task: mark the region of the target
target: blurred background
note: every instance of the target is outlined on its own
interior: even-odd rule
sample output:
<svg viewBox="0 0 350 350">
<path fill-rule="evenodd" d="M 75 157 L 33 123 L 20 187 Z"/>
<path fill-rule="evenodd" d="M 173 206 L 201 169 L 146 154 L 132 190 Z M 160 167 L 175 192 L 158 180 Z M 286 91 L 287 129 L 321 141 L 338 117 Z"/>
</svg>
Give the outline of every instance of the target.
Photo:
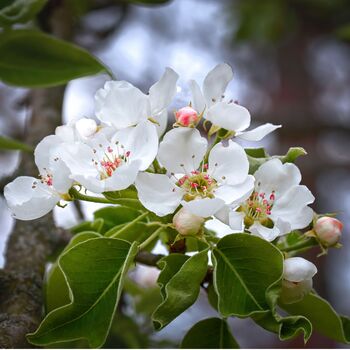
<svg viewBox="0 0 350 350">
<path fill-rule="evenodd" d="M 67 29 L 70 40 L 87 49 L 109 66 L 119 80 L 127 80 L 145 91 L 160 77 L 167 65 L 179 72 L 178 95 L 170 108 L 175 110 L 189 103 L 190 99 L 187 83 L 188 79 L 196 79 L 200 84 L 209 70 L 219 63 L 226 62 L 233 67 L 234 77 L 227 94 L 250 110 L 254 127 L 265 122 L 283 124 L 282 128 L 258 143 L 243 143 L 248 147 L 264 146 L 270 154 L 283 154 L 292 146 L 303 146 L 309 154 L 296 161 L 303 174 L 303 183 L 309 187 L 317 199 L 313 207 L 318 213 L 335 212 L 344 223 L 343 248 L 330 253 L 316 260 L 317 250 L 307 255 L 320 268 L 315 280 L 315 289 L 332 304 L 339 313 L 350 315 L 350 234 L 350 1 L 344 0 L 189 0 L 157 1 L 163 4 L 146 6 L 140 1 L 92 0 L 66 1 L 69 10 L 62 27 Z M 155 300 L 151 292 L 136 305 L 126 294 L 122 312 L 119 316 L 124 328 L 114 326 L 108 347 L 145 347 L 151 345 L 166 348 L 176 346 L 190 326 L 199 320 L 215 314 L 203 294 L 197 303 L 161 332 L 154 334 L 147 317 L 148 308 Z M 22 139 L 27 127 L 31 109 L 28 90 L 0 85 L 0 134 Z M 107 75 L 73 80 L 65 89 L 62 112 L 62 122 L 83 116 L 94 117 L 94 93 L 108 79 Z M 302 339 L 281 343 L 276 336 L 267 332 L 248 320 L 232 319 L 230 323 L 235 337 L 242 347 L 303 347 Z M 1 189 L 18 166 L 21 156 L 15 152 L 2 152 L 0 158 Z M 7 238 L 14 224 L 1 196 L 0 207 L 0 251 L 4 251 Z M 144 267 L 134 272 L 134 279 L 140 285 L 130 289 L 137 295 L 139 286 L 152 290 L 157 274 L 156 270 Z M 56 224 L 70 228 L 80 220 L 77 209 L 69 205 L 67 210 L 55 209 Z M 344 347 L 315 333 L 306 347 Z M 96 206 L 82 206 L 82 214 L 89 220 Z M 169 113 L 169 125 L 173 124 L 173 115 Z M 139 316 L 133 320 L 131 316 L 137 312 Z"/>
</svg>

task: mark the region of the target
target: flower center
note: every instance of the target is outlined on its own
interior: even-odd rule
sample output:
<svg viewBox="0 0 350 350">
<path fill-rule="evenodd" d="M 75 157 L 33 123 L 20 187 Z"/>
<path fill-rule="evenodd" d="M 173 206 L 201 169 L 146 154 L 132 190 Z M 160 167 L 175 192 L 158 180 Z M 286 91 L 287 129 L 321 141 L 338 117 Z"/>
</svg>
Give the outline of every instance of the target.
<svg viewBox="0 0 350 350">
<path fill-rule="evenodd" d="M 100 180 L 106 179 L 112 176 L 115 170 L 121 166 L 128 161 L 130 155 L 130 151 L 125 151 L 124 146 L 120 145 L 119 146 L 117 142 L 115 150 L 110 146 L 107 147 L 102 154 L 102 159 L 97 160 L 91 159 L 98 168 L 100 175 Z M 94 154 L 97 151 L 94 149 Z M 98 145 L 101 147 L 103 145 Z"/>
<path fill-rule="evenodd" d="M 269 227 L 274 224 L 273 223 L 269 216 L 271 215 L 271 211 L 274 204 L 276 195 L 274 190 L 268 195 L 263 192 L 259 192 L 255 191 L 238 210 L 245 212 L 245 218 L 244 220 L 245 226 L 249 227 L 255 222 L 253 221 L 258 221 L 262 224 Z"/>
<path fill-rule="evenodd" d="M 214 198 L 214 193 L 217 186 L 217 182 L 205 171 L 199 172 L 201 171 L 192 171 L 189 175 L 185 175 L 177 181 L 177 185 L 186 191 L 184 198 L 184 200 L 189 201 L 193 200 L 197 198 Z M 206 170 L 206 165 L 203 170 Z"/>
</svg>

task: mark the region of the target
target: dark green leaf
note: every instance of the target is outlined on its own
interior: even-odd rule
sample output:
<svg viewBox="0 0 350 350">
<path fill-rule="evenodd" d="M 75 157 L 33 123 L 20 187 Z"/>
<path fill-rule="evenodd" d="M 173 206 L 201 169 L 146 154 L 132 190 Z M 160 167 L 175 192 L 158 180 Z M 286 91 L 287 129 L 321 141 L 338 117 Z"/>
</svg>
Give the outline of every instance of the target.
<svg viewBox="0 0 350 350">
<path fill-rule="evenodd" d="M 279 335 L 279 339 L 283 341 L 291 339 L 300 334 L 303 334 L 305 344 L 310 337 L 312 333 L 312 325 L 308 319 L 302 316 L 292 316 L 282 317 L 276 314 L 274 315 L 271 311 L 269 313 L 253 317 L 254 321 L 262 327 L 267 330 L 275 333 Z"/>
<path fill-rule="evenodd" d="M 181 348 L 196 349 L 225 349 L 240 348 L 236 341 L 233 337 L 229 330 L 227 323 L 223 320 L 218 318 L 210 318 L 201 321 L 194 325 L 188 332 L 185 336 L 181 344 Z"/>
<path fill-rule="evenodd" d="M 47 0 L 15 0 L 8 3 L 4 1 L 4 5 L 0 5 L 0 26 L 6 26 L 11 25 L 17 23 L 25 23 L 32 19 L 43 7 L 46 4 Z"/>
<path fill-rule="evenodd" d="M 106 238 L 94 238 L 78 244 L 65 252 L 59 259 L 59 266 L 64 273 L 70 289 L 71 303 L 54 310 L 47 315 L 35 333 L 29 334 L 27 337 L 30 343 L 40 346 L 44 346 L 84 338 L 88 340 L 90 346 L 94 348 L 102 346 L 106 339 L 122 289 L 124 277 L 137 252 L 137 245 L 116 239 Z"/>
<path fill-rule="evenodd" d="M 275 246 L 264 240 L 258 237 L 246 234 L 232 234 L 221 239 L 213 251 L 214 275 L 213 274 L 215 288 L 218 295 L 218 307 L 219 311 L 224 317 L 233 316 L 246 317 L 258 312 L 263 312 L 271 308 L 271 300 L 272 296 L 269 292 L 272 286 L 281 280 L 283 271 L 283 257 L 281 253 Z"/>
<path fill-rule="evenodd" d="M 29 152 L 33 152 L 33 148 L 30 146 L 26 144 L 21 142 L 14 139 L 3 136 L 0 135 L 0 149 L 5 150 L 19 150 Z"/>
<path fill-rule="evenodd" d="M 27 87 L 46 87 L 64 84 L 73 79 L 85 76 L 102 73 L 106 73 L 107 69 L 94 57 L 90 53 L 83 49 L 74 45 L 37 31 L 29 30 L 15 30 L 3 32 L 0 36 L 0 79 L 5 83 L 12 85 Z"/>
<path fill-rule="evenodd" d="M 289 313 L 293 315 L 303 315 L 311 321 L 314 329 L 325 336 L 340 342 L 346 343 L 350 343 L 350 320 L 346 317 L 338 315 L 329 303 L 318 295 L 310 293 L 302 300 L 296 303 L 288 304 L 280 304 L 281 307 Z"/>
<path fill-rule="evenodd" d="M 137 211 L 131 208 L 119 206 L 108 206 L 110 207 L 105 207 L 95 211 L 94 216 L 95 220 L 100 218 L 103 219 L 103 226 L 100 232 L 103 234 L 104 233 L 114 227 L 118 225 L 124 224 L 128 222 L 133 220 L 141 214 Z"/>
<path fill-rule="evenodd" d="M 87 231 L 91 231 L 99 233 L 101 233 L 101 231 L 103 227 L 104 222 L 102 218 L 99 218 L 91 222 L 90 221 L 84 222 L 81 223 L 69 229 L 71 233 L 76 234 Z"/>
<path fill-rule="evenodd" d="M 57 261 L 53 264 L 46 277 L 45 286 L 45 308 L 47 313 L 59 307 L 66 305 L 70 303 L 69 292 L 68 286 L 63 273 L 60 268 Z M 65 248 L 62 254 L 69 249 L 81 242 L 94 238 L 101 237 L 98 233 L 86 231 L 78 234 L 73 237 Z"/>
<path fill-rule="evenodd" d="M 269 156 L 264 148 L 245 148 L 245 150 L 246 154 L 252 157 L 257 158 L 265 158 Z"/>
<path fill-rule="evenodd" d="M 200 284 L 203 280 L 207 272 L 208 256 L 207 258 L 208 248 L 188 258 L 180 258 L 178 255 L 176 258 L 172 258 L 172 254 L 160 260 L 158 264 L 163 269 L 159 277 L 159 283 L 162 289 L 163 301 L 158 307 L 153 314 L 152 317 L 155 329 L 159 330 L 167 325 L 195 302 L 198 296 L 200 289 Z M 181 259 L 184 261 L 181 267 Z"/>
</svg>

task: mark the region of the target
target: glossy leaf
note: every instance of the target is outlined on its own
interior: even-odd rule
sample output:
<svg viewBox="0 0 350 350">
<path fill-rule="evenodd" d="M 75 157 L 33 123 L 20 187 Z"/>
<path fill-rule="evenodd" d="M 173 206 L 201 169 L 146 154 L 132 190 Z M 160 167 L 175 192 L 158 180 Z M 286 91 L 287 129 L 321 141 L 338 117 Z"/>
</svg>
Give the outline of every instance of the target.
<svg viewBox="0 0 350 350">
<path fill-rule="evenodd" d="M 69 293 L 69 289 L 65 278 L 63 273 L 58 264 L 57 260 L 52 266 L 47 274 L 45 284 L 45 308 L 47 313 L 59 307 L 66 305 L 70 303 Z M 62 254 L 74 246 L 89 239 L 101 237 L 98 233 L 89 231 L 85 231 L 78 234 L 73 237 L 63 251 Z"/>
<path fill-rule="evenodd" d="M 0 26 L 8 26 L 17 23 L 25 23 L 32 19 L 43 7 L 46 4 L 47 0 L 15 0 L 13 1 L 4 1 L 3 0 L 4 4 L 0 5 Z"/>
<path fill-rule="evenodd" d="M 327 337 L 343 343 L 350 343 L 350 319 L 346 317 L 338 315 L 329 303 L 318 295 L 310 293 L 302 300 L 296 303 L 288 304 L 280 304 L 281 307 L 289 313 L 293 315 L 297 314 L 307 317 L 311 322 L 315 330 Z"/>
<path fill-rule="evenodd" d="M 17 150 L 29 152 L 33 152 L 33 148 L 30 146 L 26 144 L 11 138 L 5 137 L 7 136 L 1 136 L 0 134 L 0 149 L 3 150 Z"/>
<path fill-rule="evenodd" d="M 280 251 L 270 243 L 258 237 L 246 234 L 234 234 L 223 237 L 214 249 L 212 258 L 214 265 L 214 273 L 213 277 L 215 289 L 218 295 L 218 307 L 219 311 L 224 317 L 233 316 L 246 317 L 259 312 L 264 312 L 271 308 L 271 300 L 272 296 L 269 293 L 273 285 L 277 284 L 281 280 L 283 271 L 283 257 Z"/>
<path fill-rule="evenodd" d="M 153 313 L 152 318 L 155 329 L 159 330 L 167 325 L 195 302 L 198 296 L 200 289 L 200 284 L 203 280 L 207 272 L 208 256 L 208 248 L 188 258 L 180 258 L 178 254 L 175 258 L 170 255 L 160 260 L 158 264 L 162 269 L 158 280 L 162 291 L 163 301 Z M 183 264 L 180 263 L 182 259 Z"/>
<path fill-rule="evenodd" d="M 239 348 L 238 344 L 231 334 L 226 321 L 218 318 L 210 318 L 201 321 L 194 325 L 188 332 L 185 336 L 181 344 L 181 348 L 196 349 L 228 349 Z"/>
<path fill-rule="evenodd" d="M 112 228 L 116 226 L 121 225 L 133 220 L 140 215 L 140 212 L 130 208 L 119 206 L 108 206 L 110 207 L 105 207 L 98 210 L 94 212 L 94 219 L 103 219 L 103 226 L 100 232 L 104 233 Z"/>
<path fill-rule="evenodd" d="M 88 340 L 90 346 L 94 348 L 102 346 L 106 339 L 122 289 L 124 277 L 137 252 L 137 245 L 116 239 L 106 238 L 94 238 L 78 244 L 65 252 L 59 259 L 59 266 L 64 273 L 70 289 L 71 303 L 54 310 L 47 315 L 35 333 L 26 336 L 31 344 L 43 346 L 84 338 Z"/>
<path fill-rule="evenodd" d="M 99 218 L 91 222 L 89 221 L 83 222 L 69 229 L 71 233 L 76 234 L 87 231 L 91 231 L 99 233 L 101 233 L 104 223 L 103 219 L 101 218 Z"/>
<path fill-rule="evenodd" d="M 26 87 L 46 87 L 64 84 L 73 79 L 85 76 L 102 73 L 106 73 L 107 69 L 94 57 L 87 51 L 74 45 L 38 31 L 28 30 L 16 30 L 12 31 L 5 31 L 0 36 L 0 80 L 7 84 Z"/>
<path fill-rule="evenodd" d="M 293 338 L 300 334 L 303 334 L 304 342 L 306 343 L 310 337 L 312 333 L 312 325 L 308 319 L 302 316 L 292 316 L 282 317 L 278 315 L 274 315 L 271 311 L 269 313 L 253 317 L 254 321 L 262 327 L 267 330 L 274 333 L 278 334 L 280 341 L 288 340 Z"/>
</svg>

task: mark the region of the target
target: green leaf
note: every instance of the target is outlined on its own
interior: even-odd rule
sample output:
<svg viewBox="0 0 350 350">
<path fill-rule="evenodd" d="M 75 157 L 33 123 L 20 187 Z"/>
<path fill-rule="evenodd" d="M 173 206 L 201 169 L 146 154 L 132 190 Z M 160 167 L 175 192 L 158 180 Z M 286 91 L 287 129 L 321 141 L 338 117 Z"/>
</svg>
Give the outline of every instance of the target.
<svg viewBox="0 0 350 350">
<path fill-rule="evenodd" d="M 124 277 L 137 252 L 137 245 L 116 239 L 106 238 L 94 238 L 78 244 L 65 252 L 59 259 L 59 265 L 64 274 L 69 286 L 70 291 L 71 303 L 54 310 L 47 315 L 35 333 L 27 335 L 28 341 L 34 345 L 41 346 L 85 338 L 93 348 L 100 347 L 104 344 L 111 325 L 112 320 L 122 289 Z"/>
<path fill-rule="evenodd" d="M 167 325 L 195 302 L 198 296 L 200 289 L 200 285 L 206 275 L 208 260 L 208 248 L 190 257 L 180 258 L 178 253 L 174 259 L 172 254 L 160 260 L 158 264 L 162 270 L 158 280 L 160 285 L 163 298 L 163 302 L 158 307 L 153 314 L 152 318 L 155 329 L 159 330 Z M 183 264 L 180 263 L 182 259 Z"/>
<path fill-rule="evenodd" d="M 110 207 L 105 207 L 95 211 L 94 216 L 95 220 L 98 219 L 103 219 L 103 226 L 100 232 L 103 234 L 104 233 L 114 227 L 128 222 L 133 220 L 140 215 L 140 212 L 131 208 L 119 206 L 108 206 Z"/>
<path fill-rule="evenodd" d="M 47 313 L 59 307 L 66 305 L 70 303 L 69 290 L 66 280 L 63 273 L 58 264 L 57 260 L 52 266 L 46 276 L 45 287 L 45 309 Z M 77 244 L 93 238 L 101 237 L 98 233 L 89 231 L 85 231 L 78 234 L 73 237 L 63 251 L 62 254 Z"/>
<path fill-rule="evenodd" d="M 168 0 L 124 0 L 127 1 L 129 3 L 139 5 L 157 5 L 164 4 L 170 1 Z"/>
<path fill-rule="evenodd" d="M 11 25 L 17 23 L 25 23 L 32 19 L 43 7 L 46 4 L 47 0 L 16 0 L 14 1 L 7 1 L 4 5 L 0 5 L 0 26 L 6 26 Z"/>
<path fill-rule="evenodd" d="M 99 233 L 101 233 L 104 223 L 103 219 L 101 218 L 99 218 L 91 222 L 89 221 L 83 222 L 69 229 L 71 233 L 76 234 L 87 231 L 91 231 Z"/>
<path fill-rule="evenodd" d="M 201 321 L 194 325 L 188 332 L 185 336 L 181 344 L 181 348 L 196 349 L 226 349 L 239 348 L 238 344 L 230 332 L 226 321 L 218 318 L 210 318 Z"/>
<path fill-rule="evenodd" d="M 46 87 L 64 84 L 73 79 L 85 76 L 108 72 L 107 68 L 87 51 L 77 46 L 37 31 L 29 30 L 15 30 L 13 31 L 5 31 L 0 36 L 0 79 L 5 83 L 12 85 L 27 87 Z"/>
<path fill-rule="evenodd" d="M 283 341 L 291 339 L 300 334 L 303 334 L 304 342 L 306 343 L 310 337 L 312 333 L 312 325 L 308 319 L 302 316 L 292 316 L 282 317 L 276 314 L 274 315 L 271 311 L 266 314 L 260 315 L 253 317 L 254 321 L 259 325 L 268 331 L 273 332 L 279 335 L 279 339 Z"/>
<path fill-rule="evenodd" d="M 259 312 L 263 312 L 270 309 L 272 295 L 269 294 L 270 288 L 281 280 L 283 271 L 283 257 L 281 253 L 275 246 L 264 240 L 258 237 L 246 234 L 232 234 L 221 239 L 213 251 L 214 272 L 213 277 L 215 289 L 218 295 L 218 307 L 219 311 L 224 317 L 233 316 L 246 317 Z"/>
<path fill-rule="evenodd" d="M 265 158 L 269 156 L 265 149 L 263 148 L 245 148 L 245 150 L 246 154 L 252 157 L 257 158 Z"/>
<path fill-rule="evenodd" d="M 279 157 L 283 163 L 294 163 L 297 158 L 301 156 L 307 155 L 307 153 L 304 148 L 300 147 L 293 147 L 289 149 L 286 155 L 282 156 Z"/>
<path fill-rule="evenodd" d="M 298 314 L 304 316 L 310 320 L 315 330 L 327 337 L 343 343 L 350 343 L 350 319 L 346 317 L 338 315 L 336 312 L 328 302 L 316 294 L 310 293 L 302 300 L 296 303 L 288 304 L 280 304 L 281 309 L 282 308 L 292 315 Z"/>
<path fill-rule="evenodd" d="M 1 136 L 0 134 L 0 149 L 5 150 L 19 150 L 29 152 L 33 152 L 33 148 L 30 146 L 26 144 L 11 138 L 5 137 L 7 136 Z"/>
</svg>

